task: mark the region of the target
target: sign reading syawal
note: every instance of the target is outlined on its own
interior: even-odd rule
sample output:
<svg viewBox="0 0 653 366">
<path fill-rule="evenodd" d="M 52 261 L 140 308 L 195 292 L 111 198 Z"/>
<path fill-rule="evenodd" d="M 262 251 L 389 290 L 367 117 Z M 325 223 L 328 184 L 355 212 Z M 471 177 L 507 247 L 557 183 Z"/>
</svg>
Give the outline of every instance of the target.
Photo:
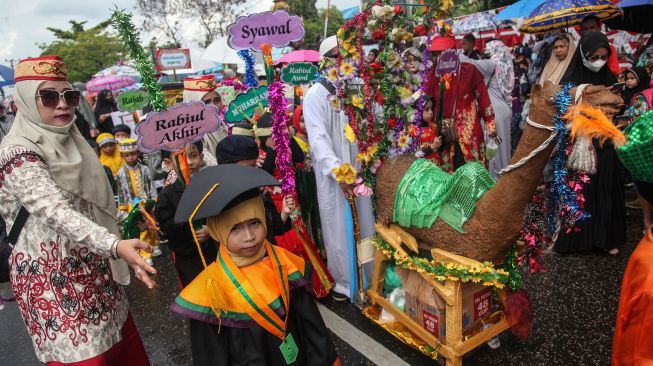
<svg viewBox="0 0 653 366">
<path fill-rule="evenodd" d="M 139 90 L 131 90 L 133 91 L 122 92 L 118 97 L 118 107 L 120 111 L 124 111 L 131 112 L 141 109 L 149 103 L 149 96 L 146 92 Z"/>
<path fill-rule="evenodd" d="M 284 82 L 294 85 L 308 84 L 308 83 L 317 79 L 318 67 L 308 62 L 301 62 L 299 63 L 293 63 L 289 64 L 281 70 L 282 75 L 281 77 Z"/>
<path fill-rule="evenodd" d="M 178 151 L 187 144 L 201 140 L 205 134 L 216 131 L 219 127 L 218 109 L 213 104 L 205 105 L 201 100 L 188 103 L 179 103 L 166 111 L 149 113 L 146 119 L 138 124 L 135 131 L 138 136 L 139 149 L 144 152 L 151 152 L 159 150 Z"/>
<path fill-rule="evenodd" d="M 225 120 L 230 123 L 236 123 L 241 121 L 247 117 L 253 117 L 255 110 L 259 105 L 265 108 L 268 104 L 268 86 L 260 86 L 255 88 L 251 88 L 245 92 L 237 95 L 234 100 L 230 103 L 226 113 L 225 114 Z"/>
<path fill-rule="evenodd" d="M 261 51 L 260 45 L 268 44 L 274 47 L 285 47 L 291 42 L 299 41 L 303 38 L 305 32 L 303 27 L 301 17 L 291 15 L 281 10 L 273 12 L 263 12 L 240 17 L 232 24 L 227 27 L 229 35 L 228 40 L 230 47 L 238 50 L 245 49 L 250 49 L 254 51 Z"/>
</svg>

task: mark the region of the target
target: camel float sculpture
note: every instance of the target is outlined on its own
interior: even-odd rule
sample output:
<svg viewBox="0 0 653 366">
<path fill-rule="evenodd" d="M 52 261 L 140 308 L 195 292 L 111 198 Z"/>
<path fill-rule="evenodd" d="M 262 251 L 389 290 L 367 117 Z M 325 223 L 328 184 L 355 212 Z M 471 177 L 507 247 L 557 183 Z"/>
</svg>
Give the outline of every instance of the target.
<svg viewBox="0 0 653 366">
<path fill-rule="evenodd" d="M 465 234 L 458 232 L 440 218 L 429 228 L 402 228 L 415 238 L 420 248 L 429 250 L 435 248 L 479 261 L 502 262 L 507 251 L 518 238 L 525 209 L 542 179 L 542 172 L 554 148 L 554 142 L 550 144 L 519 167 L 503 174 L 494 187 L 485 193 L 477 203 L 475 212 L 464 228 Z M 511 162 L 516 163 L 539 147 L 554 133 L 553 128 L 555 109 L 555 95 L 560 89 L 549 84 L 543 87 L 535 86 L 531 94 L 532 104 L 528 123 Z M 388 225 L 392 222 L 395 197 L 399 183 L 416 158 L 411 155 L 401 155 L 384 162 L 378 172 L 376 189 L 378 208 L 377 222 L 382 225 Z M 602 86 L 589 86 L 582 93 L 582 102 L 602 109 L 608 114 L 617 112 L 622 99 Z M 391 229 L 400 231 L 399 227 L 393 225 Z M 576 92 L 575 88 L 570 93 L 573 97 Z"/>
</svg>

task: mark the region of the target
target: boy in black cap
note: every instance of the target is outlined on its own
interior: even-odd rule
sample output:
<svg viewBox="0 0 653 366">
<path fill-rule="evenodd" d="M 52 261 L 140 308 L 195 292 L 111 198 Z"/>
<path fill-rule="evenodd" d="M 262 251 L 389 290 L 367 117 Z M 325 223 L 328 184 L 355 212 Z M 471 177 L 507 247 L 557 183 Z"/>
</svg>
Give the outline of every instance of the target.
<svg viewBox="0 0 653 366">
<path fill-rule="evenodd" d="M 213 262 L 204 261 L 205 269 L 176 299 L 170 309 L 184 316 L 211 324 L 218 330 L 217 343 L 211 350 L 217 358 L 216 365 L 329 365 L 340 365 L 328 330 L 308 289 L 311 266 L 301 258 L 282 248 L 272 245 L 266 240 L 267 230 L 264 205 L 258 188 L 280 184 L 274 178 L 262 170 L 236 164 L 226 164 L 208 168 L 199 173 L 183 196 L 175 217 L 175 222 L 182 223 L 205 218 L 210 236 L 220 243 L 217 259 Z"/>
<path fill-rule="evenodd" d="M 128 125 L 124 124 L 119 124 L 114 126 L 112 130 L 112 134 L 113 134 L 115 139 L 119 141 L 124 139 L 131 138 L 131 129 Z"/>
<path fill-rule="evenodd" d="M 156 207 L 156 218 L 161 230 L 166 236 L 168 240 L 168 246 L 172 252 L 173 260 L 182 289 L 190 284 L 201 272 L 204 268 L 201 257 L 188 224 L 175 224 L 174 216 L 186 186 L 179 177 L 172 184 L 163 188 L 160 193 Z M 212 325 L 190 318 L 190 331 L 192 356 L 194 365 L 203 365 L 216 364 L 217 358 L 207 346 L 214 343 L 217 336 L 217 332 Z M 217 255 L 217 243 L 211 239 L 205 226 L 205 220 L 197 220 L 195 233 L 206 261 L 214 261 Z M 203 161 L 203 147 L 202 140 L 185 146 L 186 157 L 191 179 L 199 171 Z M 169 151 L 162 151 L 162 157 L 169 160 L 174 169 L 179 169 Z"/>
<path fill-rule="evenodd" d="M 216 155 L 219 165 L 226 164 L 236 164 L 254 167 L 258 167 L 257 162 L 260 163 L 258 146 L 255 141 L 251 138 L 239 135 L 231 135 L 219 142 L 216 148 Z M 295 209 L 295 204 L 294 199 L 290 196 L 284 197 L 281 213 L 278 212 L 274 202 L 266 190 L 261 194 L 265 208 L 266 223 L 268 228 L 267 240 L 272 243 L 276 244 L 275 236 L 282 235 L 291 230 L 292 226 L 289 217 L 290 213 Z"/>
</svg>

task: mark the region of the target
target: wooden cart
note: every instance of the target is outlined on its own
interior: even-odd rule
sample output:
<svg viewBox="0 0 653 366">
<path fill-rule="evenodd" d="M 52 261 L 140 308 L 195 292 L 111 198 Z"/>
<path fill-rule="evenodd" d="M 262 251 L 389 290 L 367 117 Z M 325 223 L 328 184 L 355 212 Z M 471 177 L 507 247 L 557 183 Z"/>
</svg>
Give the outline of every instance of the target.
<svg viewBox="0 0 653 366">
<path fill-rule="evenodd" d="M 495 316 L 489 317 L 485 327 L 469 337 L 463 337 L 462 304 L 462 282 L 449 280 L 438 282 L 425 275 L 421 275 L 433 288 L 445 302 L 446 311 L 445 315 L 446 333 L 444 341 L 442 342 L 403 312 L 398 309 L 382 296 L 382 291 L 385 278 L 386 258 L 378 249 L 375 255 L 373 275 L 371 285 L 368 294 L 370 303 L 381 307 L 394 316 L 396 320 L 406 327 L 416 336 L 435 350 L 446 359 L 446 366 L 462 366 L 462 357 L 468 353 L 510 327 L 502 310 Z M 392 225 L 388 228 L 377 224 L 377 234 L 397 250 L 406 253 L 402 245 L 417 251 L 417 243 L 415 239 L 396 225 Z M 481 265 L 479 262 L 438 249 L 432 249 L 432 255 L 434 259 L 442 263 L 453 263 L 468 266 Z M 488 328 L 487 324 L 492 324 Z"/>
</svg>

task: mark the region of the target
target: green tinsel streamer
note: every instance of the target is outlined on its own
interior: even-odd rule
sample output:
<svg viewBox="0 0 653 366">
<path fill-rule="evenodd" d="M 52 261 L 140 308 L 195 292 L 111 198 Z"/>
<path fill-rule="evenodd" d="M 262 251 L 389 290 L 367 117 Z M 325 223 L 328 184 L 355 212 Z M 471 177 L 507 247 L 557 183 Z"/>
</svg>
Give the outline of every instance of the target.
<svg viewBox="0 0 653 366">
<path fill-rule="evenodd" d="M 505 262 L 503 268 L 509 275 L 506 285 L 515 291 L 521 288 L 522 283 L 522 279 L 517 263 L 517 251 L 516 244 L 514 244 L 507 253 Z"/>
<path fill-rule="evenodd" d="M 163 94 L 160 87 L 157 83 L 151 59 L 146 53 L 140 43 L 139 36 L 132 21 L 132 14 L 123 12 L 116 7 L 112 14 L 111 19 L 113 26 L 117 31 L 124 45 L 128 50 L 131 58 L 135 61 L 137 70 L 141 77 L 141 81 L 149 95 L 151 106 L 153 111 L 162 111 L 166 109 L 167 105 Z"/>
</svg>

